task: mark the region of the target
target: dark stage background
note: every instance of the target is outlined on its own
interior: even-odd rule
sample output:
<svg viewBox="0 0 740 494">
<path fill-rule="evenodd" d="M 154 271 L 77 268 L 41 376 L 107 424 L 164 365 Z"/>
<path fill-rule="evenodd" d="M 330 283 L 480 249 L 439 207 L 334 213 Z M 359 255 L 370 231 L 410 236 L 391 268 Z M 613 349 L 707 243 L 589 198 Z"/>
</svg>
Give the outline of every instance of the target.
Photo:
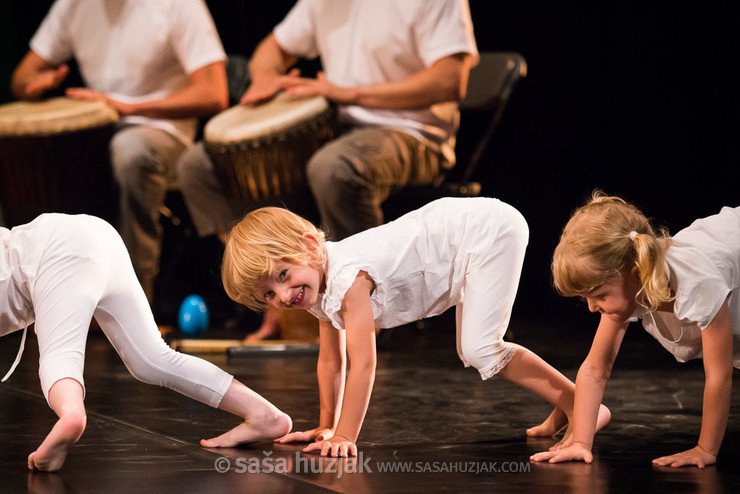
<svg viewBox="0 0 740 494">
<path fill-rule="evenodd" d="M 562 310 L 573 312 L 574 302 L 561 300 L 550 288 L 549 258 L 569 213 L 597 187 L 636 202 L 651 217 L 674 232 L 688 225 L 692 219 L 716 212 L 722 205 L 740 205 L 738 194 L 737 80 L 739 11 L 737 2 L 692 2 L 680 5 L 666 2 L 554 2 L 470 0 L 479 50 L 518 50 L 528 61 L 529 73 L 514 92 L 500 128 L 474 177 L 483 184 L 483 194 L 498 197 L 519 208 L 530 223 L 531 239 L 516 310 L 545 315 Z M 291 7 L 293 0 L 208 0 L 209 5 L 228 53 L 250 54 L 258 42 Z M 27 43 L 52 1 L 27 0 L 0 3 L 0 73 L 4 81 L 0 93 L 3 102 L 11 100 L 7 86 L 12 70 L 27 49 Z"/>
</svg>

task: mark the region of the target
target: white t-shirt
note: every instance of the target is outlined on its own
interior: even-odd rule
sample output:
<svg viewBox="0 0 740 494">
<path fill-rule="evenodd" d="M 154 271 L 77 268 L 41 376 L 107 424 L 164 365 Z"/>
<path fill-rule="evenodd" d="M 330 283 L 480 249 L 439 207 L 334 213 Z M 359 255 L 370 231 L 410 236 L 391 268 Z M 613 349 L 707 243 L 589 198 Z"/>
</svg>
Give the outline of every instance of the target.
<svg viewBox="0 0 740 494">
<path fill-rule="evenodd" d="M 477 58 L 478 54 L 467 0 L 299 0 L 283 21 L 274 29 L 276 40 L 285 51 L 299 57 L 308 58 L 319 56 L 328 81 L 343 87 L 356 87 L 401 80 L 411 76 L 430 66 L 439 59 L 459 53 L 468 53 Z M 340 109 L 342 121 L 352 124 L 381 126 L 401 130 L 419 139 L 444 154 L 450 162 L 454 164 L 454 147 L 459 118 L 458 103 L 447 102 L 421 110 L 389 110 L 347 106 Z"/>
<path fill-rule="evenodd" d="M 75 57 L 86 86 L 119 101 L 133 103 L 160 99 L 189 85 L 189 74 L 207 65 L 225 59 L 225 54 L 213 20 L 203 0 L 98 0 L 94 1 L 56 0 L 30 42 L 31 49 L 47 62 L 57 65 Z M 166 130 L 187 144 L 191 143 L 196 131 L 197 119 L 164 120 L 129 115 L 120 121 L 125 124 L 145 124 Z"/>
<path fill-rule="evenodd" d="M 476 198 L 445 198 L 437 200 L 392 222 L 359 233 L 338 242 L 326 242 L 327 255 L 326 288 L 309 312 L 321 320 L 330 321 L 338 330 L 345 327 L 340 311 L 346 292 L 351 287 L 360 271 L 366 271 L 375 284 L 371 302 L 376 326 L 386 328 L 395 327 L 439 314 L 462 301 L 467 271 L 493 255 L 495 245 L 503 232 L 508 231 L 510 218 L 515 209 L 497 199 L 480 197 Z M 510 288 L 492 280 L 487 291 L 493 300 L 514 298 L 502 291 Z"/>
<path fill-rule="evenodd" d="M 727 297 L 730 312 L 734 342 L 734 366 L 740 369 L 740 208 L 725 207 L 718 214 L 697 220 L 673 237 L 673 241 L 666 254 L 666 265 L 671 287 L 676 295 L 673 313 L 638 310 L 635 316 L 641 318 L 644 327 L 652 335 L 680 362 L 702 357 L 701 331 L 711 323 Z"/>
</svg>

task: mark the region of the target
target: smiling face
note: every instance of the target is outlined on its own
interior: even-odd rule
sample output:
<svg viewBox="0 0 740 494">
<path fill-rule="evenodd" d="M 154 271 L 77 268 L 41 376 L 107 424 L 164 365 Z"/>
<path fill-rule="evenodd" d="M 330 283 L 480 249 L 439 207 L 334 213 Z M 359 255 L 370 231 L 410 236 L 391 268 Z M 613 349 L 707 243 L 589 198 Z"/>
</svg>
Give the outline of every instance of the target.
<svg viewBox="0 0 740 494">
<path fill-rule="evenodd" d="M 605 316 L 609 319 L 618 322 L 626 322 L 634 313 L 637 306 L 636 296 L 641 286 L 639 277 L 635 269 L 616 280 L 602 285 L 582 296 L 587 301 L 590 312 L 598 312 Z"/>
<path fill-rule="evenodd" d="M 271 307 L 278 309 L 307 309 L 316 304 L 323 283 L 321 271 L 308 265 L 283 262 L 278 262 L 275 266 L 275 273 L 264 280 L 261 287 L 265 301 Z"/>
</svg>

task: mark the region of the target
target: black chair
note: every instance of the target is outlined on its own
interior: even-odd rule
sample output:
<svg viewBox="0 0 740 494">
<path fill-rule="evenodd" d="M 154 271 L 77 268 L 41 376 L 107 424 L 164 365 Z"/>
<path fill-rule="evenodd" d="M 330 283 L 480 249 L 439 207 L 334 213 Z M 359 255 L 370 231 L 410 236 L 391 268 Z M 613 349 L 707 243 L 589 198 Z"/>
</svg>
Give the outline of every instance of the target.
<svg viewBox="0 0 740 494">
<path fill-rule="evenodd" d="M 470 133 L 475 134 L 469 155 L 463 162 L 459 161 L 439 185 L 417 186 L 404 188 L 387 199 L 383 206 L 387 221 L 393 219 L 404 213 L 417 208 L 435 199 L 443 197 L 473 197 L 480 194 L 481 185 L 471 179 L 502 118 L 511 93 L 519 80 L 527 75 L 527 62 L 518 52 L 481 52 L 479 64 L 470 71 L 466 97 L 460 104 L 462 122 L 458 140 L 458 155 L 463 156 L 459 144 Z M 483 123 L 473 128 L 465 125 L 468 118 L 477 122 L 483 117 Z"/>
<path fill-rule="evenodd" d="M 226 69 L 229 97 L 229 107 L 238 104 L 241 98 L 250 84 L 249 63 L 249 59 L 241 55 L 232 54 L 227 57 Z"/>
</svg>

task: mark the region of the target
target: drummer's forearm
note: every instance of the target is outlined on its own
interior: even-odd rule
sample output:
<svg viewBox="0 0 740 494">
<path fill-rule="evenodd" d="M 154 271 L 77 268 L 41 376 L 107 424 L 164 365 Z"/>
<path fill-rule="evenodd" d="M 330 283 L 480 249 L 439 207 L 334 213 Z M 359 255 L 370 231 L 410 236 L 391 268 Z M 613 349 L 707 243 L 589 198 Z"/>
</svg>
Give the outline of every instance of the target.
<svg viewBox="0 0 740 494">
<path fill-rule="evenodd" d="M 133 104 L 128 104 L 113 100 L 109 101 L 122 115 L 138 115 L 156 118 L 169 118 L 174 119 L 212 116 L 228 107 L 228 89 L 225 71 L 224 62 L 216 62 L 195 71 L 191 76 L 191 84 L 187 87 L 171 94 L 162 99 Z"/>
<path fill-rule="evenodd" d="M 29 50 L 13 72 L 10 85 L 11 91 L 17 99 L 32 100 L 40 98 L 44 92 L 56 88 L 66 76 L 68 72 L 68 68 L 65 64 L 57 67 L 50 64 L 33 51 Z"/>
<path fill-rule="evenodd" d="M 17 99 L 28 99 L 26 89 L 32 78 L 39 74 L 41 70 L 40 67 L 36 67 L 33 59 L 32 52 L 28 52 L 15 69 L 11 77 L 11 91 Z"/>
<path fill-rule="evenodd" d="M 464 99 L 470 65 L 470 57 L 464 54 L 460 54 L 442 58 L 426 69 L 406 79 L 380 84 L 348 89 L 346 93 L 340 96 L 334 101 L 340 104 L 349 104 L 367 107 L 395 109 L 417 109 L 426 108 L 435 104 L 453 101 L 457 102 Z"/>
<path fill-rule="evenodd" d="M 11 78 L 11 91 L 13 95 L 16 99 L 30 99 L 26 91 L 26 88 L 28 84 L 28 79 L 26 74 L 22 72 L 20 67 L 14 71 Z"/>
</svg>

